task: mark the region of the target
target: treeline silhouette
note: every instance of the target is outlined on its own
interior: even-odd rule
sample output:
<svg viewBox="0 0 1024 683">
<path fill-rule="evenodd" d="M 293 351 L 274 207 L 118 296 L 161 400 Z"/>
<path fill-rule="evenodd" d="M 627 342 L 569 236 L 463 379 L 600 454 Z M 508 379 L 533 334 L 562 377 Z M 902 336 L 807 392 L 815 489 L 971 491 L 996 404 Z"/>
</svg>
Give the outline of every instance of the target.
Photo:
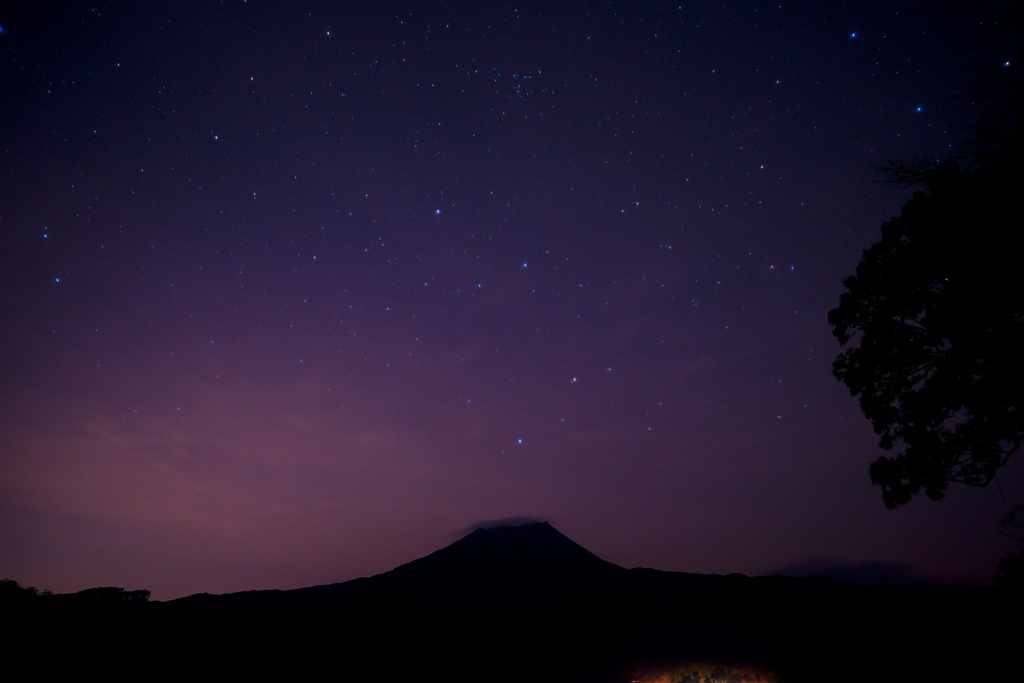
<svg viewBox="0 0 1024 683">
<path fill-rule="evenodd" d="M 4 646 L 33 667 L 33 678 L 78 677 L 161 680 L 226 678 L 332 679 L 346 681 L 576 681 L 590 683 L 650 680 L 651 672 L 666 672 L 673 682 L 700 680 L 700 670 L 681 667 L 686 662 L 704 662 L 705 671 L 736 677 L 744 666 L 771 674 L 778 683 L 841 681 L 995 680 L 1019 666 L 1020 622 L 1009 619 L 1008 597 L 988 588 L 931 585 L 862 587 L 843 580 L 704 575 L 622 568 L 599 559 L 543 522 L 520 526 L 481 530 L 429 556 L 375 577 L 291 591 L 257 591 L 220 595 L 201 594 L 166 602 L 148 602 L 146 592 L 107 588 L 68 595 L 43 595 L 3 583 L 3 610 L 14 630 Z"/>
</svg>

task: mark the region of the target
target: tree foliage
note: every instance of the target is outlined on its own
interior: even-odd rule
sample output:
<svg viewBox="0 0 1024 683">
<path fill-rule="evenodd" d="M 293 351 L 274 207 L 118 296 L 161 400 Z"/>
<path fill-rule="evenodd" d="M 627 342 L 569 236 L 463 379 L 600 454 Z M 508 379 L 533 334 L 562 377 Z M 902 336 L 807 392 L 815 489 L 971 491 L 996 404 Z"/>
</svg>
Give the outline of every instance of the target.
<svg viewBox="0 0 1024 683">
<path fill-rule="evenodd" d="M 956 158 L 891 162 L 881 169 L 891 183 L 919 187 L 897 217 L 882 225 L 882 239 L 864 252 L 853 276 L 846 278 L 839 305 L 827 317 L 843 350 L 833 364 L 833 374 L 849 388 L 880 437 L 881 448 L 897 451 L 894 457 L 880 457 L 870 468 L 871 481 L 882 488 L 883 501 L 891 509 L 905 503 L 923 489 L 934 501 L 942 498 L 949 482 L 987 486 L 1024 439 L 1024 281 L 1019 243 L 1024 242 L 1020 192 L 1022 178 L 1019 140 L 1020 98 L 1007 97 L 972 129 L 977 138 Z"/>
<path fill-rule="evenodd" d="M 99 587 L 80 591 L 74 595 L 77 600 L 108 603 L 131 602 L 144 602 L 148 601 L 151 594 L 149 590 L 139 590 L 127 591 L 123 588 L 119 587 Z"/>
<path fill-rule="evenodd" d="M 1018 595 L 1024 595 L 1024 504 L 1018 503 L 1000 521 L 1001 533 L 1017 541 L 1017 545 L 1020 549 L 1018 553 L 1011 553 L 1002 558 L 998 564 L 999 574 L 996 578 L 996 585 Z"/>
<path fill-rule="evenodd" d="M 23 587 L 16 580 L 6 579 L 0 579 L 0 604 L 4 604 L 22 602 L 36 598 L 40 592 L 34 587 Z"/>
</svg>

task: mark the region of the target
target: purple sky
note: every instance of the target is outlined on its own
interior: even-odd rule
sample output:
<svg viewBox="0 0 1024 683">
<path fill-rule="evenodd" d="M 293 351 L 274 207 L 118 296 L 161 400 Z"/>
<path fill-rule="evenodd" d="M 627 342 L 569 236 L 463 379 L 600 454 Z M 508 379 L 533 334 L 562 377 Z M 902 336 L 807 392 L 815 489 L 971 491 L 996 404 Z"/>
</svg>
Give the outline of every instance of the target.
<svg viewBox="0 0 1024 683">
<path fill-rule="evenodd" d="M 989 583 L 1010 545 L 996 524 L 1009 507 L 996 489 L 953 488 L 941 504 L 922 499 L 887 512 L 866 468 L 881 452 L 856 402 L 829 372 L 838 348 L 825 319 L 861 254 L 910 193 L 878 185 L 870 167 L 892 157 L 939 153 L 962 138 L 971 107 L 950 97 L 1012 57 L 1011 3 L 456 3 L 225 3 L 6 4 L 0 18 L 0 575 L 58 592 L 108 585 L 153 589 L 154 597 L 319 584 L 380 572 L 449 543 L 474 522 L 510 517 L 542 518 L 613 563 L 684 571 L 759 574 L 802 562 L 901 562 L 936 580 Z M 1024 470 L 1018 457 L 999 478 L 1008 501 L 1024 498 Z"/>
</svg>

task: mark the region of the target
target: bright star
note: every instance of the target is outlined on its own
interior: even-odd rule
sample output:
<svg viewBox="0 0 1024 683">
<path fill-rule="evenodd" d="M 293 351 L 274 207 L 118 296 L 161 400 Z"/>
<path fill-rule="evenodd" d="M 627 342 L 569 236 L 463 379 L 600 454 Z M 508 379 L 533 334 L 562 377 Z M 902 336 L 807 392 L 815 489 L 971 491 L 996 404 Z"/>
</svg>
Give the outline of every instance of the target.
<svg viewBox="0 0 1024 683">
<path fill-rule="evenodd" d="M 440 209 L 436 209 L 435 212 L 436 215 L 440 215 L 441 214 L 441 210 Z"/>
<path fill-rule="evenodd" d="M 854 32 L 850 34 L 851 39 L 852 38 L 856 38 L 857 35 L 856 32 Z"/>
</svg>

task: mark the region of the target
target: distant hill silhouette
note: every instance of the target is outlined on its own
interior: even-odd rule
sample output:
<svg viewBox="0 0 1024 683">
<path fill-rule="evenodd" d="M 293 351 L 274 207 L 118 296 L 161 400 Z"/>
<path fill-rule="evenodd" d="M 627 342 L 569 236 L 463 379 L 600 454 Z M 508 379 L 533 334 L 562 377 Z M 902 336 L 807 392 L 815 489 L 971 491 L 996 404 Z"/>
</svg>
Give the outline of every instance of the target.
<svg viewBox="0 0 1024 683">
<path fill-rule="evenodd" d="M 669 680 L 656 672 L 684 670 L 686 662 L 701 662 L 697 669 L 723 672 L 756 669 L 773 672 L 777 683 L 992 680 L 1013 665 L 1022 627 L 1001 618 L 1008 609 L 991 589 L 950 586 L 858 586 L 846 580 L 703 575 L 619 567 L 592 554 L 545 523 L 532 523 L 479 529 L 440 550 L 379 575 L 336 584 L 286 591 L 255 591 L 222 595 L 201 594 L 163 603 L 138 600 L 72 600 L 7 591 L 19 598 L 4 605 L 17 629 L 5 646 L 34 663 L 36 678 L 98 677 L 108 680 L 146 680 L 267 678 L 420 683 L 431 681 L 509 683 L 533 682 L 624 683 L 630 680 Z"/>
<path fill-rule="evenodd" d="M 824 560 L 813 560 L 792 565 L 773 571 L 770 575 L 776 575 L 806 578 L 826 578 L 847 580 L 862 586 L 904 585 L 905 586 L 937 583 L 920 575 L 912 566 L 900 563 L 875 561 L 842 564 Z"/>
</svg>

